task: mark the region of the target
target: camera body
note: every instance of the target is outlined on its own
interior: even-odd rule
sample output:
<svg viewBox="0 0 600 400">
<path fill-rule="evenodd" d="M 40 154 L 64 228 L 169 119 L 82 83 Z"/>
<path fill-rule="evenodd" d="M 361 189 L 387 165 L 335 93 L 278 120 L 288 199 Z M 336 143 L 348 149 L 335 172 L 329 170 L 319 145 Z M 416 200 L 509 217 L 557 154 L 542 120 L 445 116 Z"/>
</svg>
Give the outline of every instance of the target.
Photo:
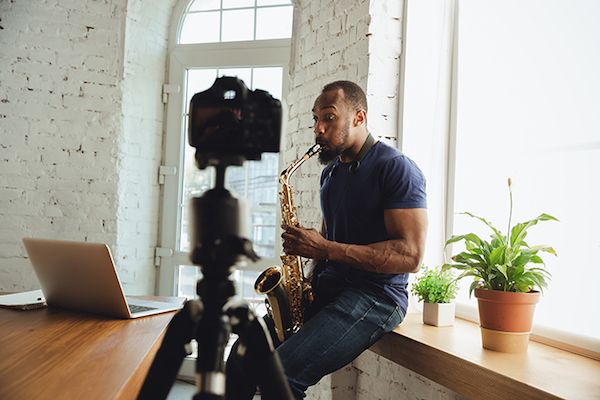
<svg viewBox="0 0 600 400">
<path fill-rule="evenodd" d="M 198 168 L 202 169 L 212 165 L 241 165 L 246 160 L 260 160 L 262 152 L 279 152 L 282 114 L 281 102 L 271 96 L 268 92 L 258 89 L 253 91 L 248 89 L 242 80 L 234 77 L 221 77 L 216 79 L 214 83 L 209 89 L 195 94 L 192 98 L 190 104 L 188 127 L 188 140 L 190 145 L 196 148 L 195 156 Z"/>
</svg>

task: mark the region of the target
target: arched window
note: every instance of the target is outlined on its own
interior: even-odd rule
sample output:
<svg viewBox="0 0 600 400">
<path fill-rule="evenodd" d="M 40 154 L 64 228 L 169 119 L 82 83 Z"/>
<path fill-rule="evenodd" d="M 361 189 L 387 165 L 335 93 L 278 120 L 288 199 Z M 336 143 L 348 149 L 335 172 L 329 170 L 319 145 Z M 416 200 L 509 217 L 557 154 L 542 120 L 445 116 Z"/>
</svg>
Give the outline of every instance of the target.
<svg viewBox="0 0 600 400">
<path fill-rule="evenodd" d="M 190 4 L 183 20 L 178 42 L 182 44 L 259 40 L 290 38 L 291 34 L 293 8 L 289 0 L 195 0 Z"/>
<path fill-rule="evenodd" d="M 195 283 L 199 277 L 200 269 L 189 264 L 190 230 L 188 206 L 189 199 L 214 186 L 214 172 L 211 167 L 199 171 L 194 164 L 194 149 L 187 142 L 187 113 L 190 99 L 194 94 L 210 87 L 218 76 L 237 76 L 251 89 L 267 89 L 275 98 L 283 99 L 286 94 L 293 8 L 289 0 L 181 0 L 176 7 L 172 21 L 168 61 L 169 74 L 163 97 L 167 104 L 167 121 L 161 180 L 164 181 L 160 242 L 161 246 L 157 251 L 157 262 L 160 266 L 159 293 L 163 295 L 195 296 Z M 247 161 L 243 167 L 231 167 L 227 169 L 226 186 L 237 198 L 245 201 L 247 208 L 247 237 L 253 241 L 255 251 L 263 258 L 257 263 L 246 266 L 243 271 L 238 270 L 233 274 L 238 283 L 238 294 L 250 302 L 262 303 L 263 299 L 254 294 L 253 285 L 256 276 L 269 265 L 278 264 L 281 245 L 278 232 L 279 208 L 278 191 L 279 155 L 265 153 L 260 161 Z"/>
</svg>

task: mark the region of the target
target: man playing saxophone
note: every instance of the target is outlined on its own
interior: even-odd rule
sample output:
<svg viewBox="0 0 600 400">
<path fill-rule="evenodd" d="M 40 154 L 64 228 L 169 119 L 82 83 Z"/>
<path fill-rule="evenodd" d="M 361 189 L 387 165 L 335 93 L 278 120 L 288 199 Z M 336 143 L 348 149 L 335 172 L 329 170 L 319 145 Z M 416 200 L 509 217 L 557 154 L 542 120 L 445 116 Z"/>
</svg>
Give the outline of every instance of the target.
<svg viewBox="0 0 600 400">
<path fill-rule="evenodd" d="M 300 226 L 285 225 L 282 236 L 285 255 L 311 258 L 323 266 L 312 274 L 313 301 L 306 310 L 304 325 L 281 345 L 275 336 L 272 320 L 267 316 L 265 320 L 271 328 L 277 350 L 295 398 L 303 398 L 308 387 L 314 385 L 324 376 L 346 365 L 402 321 L 406 313 L 408 298 L 407 289 L 408 273 L 417 272 L 423 256 L 427 225 L 425 179 L 416 164 L 396 149 L 381 142 L 375 141 L 367 129 L 367 102 L 363 90 L 353 82 L 337 81 L 326 85 L 314 103 L 313 112 L 315 140 L 321 147 L 319 159 L 325 165 L 320 178 L 321 209 L 323 216 L 322 232 Z M 242 359 L 234 347 L 228 362 L 228 398 L 251 399 L 256 385 L 245 371 Z M 231 391 L 229 381 L 236 386 Z"/>
</svg>

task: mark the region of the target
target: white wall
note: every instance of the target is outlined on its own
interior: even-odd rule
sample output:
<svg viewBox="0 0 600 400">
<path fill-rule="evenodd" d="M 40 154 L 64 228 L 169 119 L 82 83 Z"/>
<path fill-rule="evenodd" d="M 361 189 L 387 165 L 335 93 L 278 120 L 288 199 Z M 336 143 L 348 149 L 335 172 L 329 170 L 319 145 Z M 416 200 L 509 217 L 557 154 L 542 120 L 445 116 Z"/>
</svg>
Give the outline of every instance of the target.
<svg viewBox="0 0 600 400">
<path fill-rule="evenodd" d="M 321 0 L 296 2 L 295 26 L 290 69 L 290 92 L 288 97 L 289 121 L 286 132 L 282 137 L 285 165 L 303 154 L 314 142 L 311 110 L 315 99 L 325 84 L 338 79 L 349 79 L 365 88 L 369 104 L 368 125 L 372 133 L 393 143 L 399 140 L 398 128 L 400 81 L 400 66 L 403 2 L 389 0 L 339 1 L 333 3 Z M 326 378 L 307 392 L 310 400 L 332 399 L 338 400 L 363 399 L 460 399 L 454 392 L 366 350 L 354 363 Z M 320 228 L 320 216 L 318 181 L 322 166 L 314 159 L 303 165 L 294 177 L 299 219 L 304 226 Z"/>
<path fill-rule="evenodd" d="M 158 170 L 162 156 L 163 121 L 162 85 L 165 79 L 166 59 L 168 40 L 169 24 L 176 0 L 154 2 L 150 8 L 147 1 L 139 0 L 128 0 L 127 6 L 124 51 L 124 72 L 122 88 L 122 134 L 119 140 L 118 167 L 119 172 L 117 221 L 118 225 L 116 249 L 121 278 L 126 282 L 128 293 L 153 293 L 155 285 L 154 252 L 158 237 L 157 233 L 159 217 L 159 199 Z"/>
<path fill-rule="evenodd" d="M 357 369 L 356 394 L 355 400 L 415 400 L 419 399 L 434 400 L 466 400 L 466 398 L 436 383 L 425 377 L 377 355 L 370 351 L 366 351 L 354 361 L 353 366 Z"/>
<path fill-rule="evenodd" d="M 168 23 L 173 1 L 143 8 L 140 0 L 82 1 L 50 0 L 40 4 L 36 2 L 0 2 L 0 79 L 0 291 L 24 290 L 39 287 L 20 240 L 25 236 L 44 237 L 107 243 L 113 248 L 125 289 L 130 293 L 151 293 L 154 288 L 154 268 L 150 251 L 156 244 L 158 188 L 155 183 L 161 145 L 163 110 L 160 100 L 160 85 L 164 77 Z"/>
<path fill-rule="evenodd" d="M 333 3 L 326 1 L 300 1 L 295 3 L 295 34 L 292 41 L 292 56 L 290 64 L 290 88 L 287 100 L 289 108 L 287 130 L 282 136 L 283 160 L 284 166 L 299 157 L 314 144 L 313 124 L 311 110 L 315 99 L 320 93 L 324 85 L 335 80 L 344 79 L 352 80 L 365 88 L 368 82 L 369 44 L 367 34 L 370 18 L 368 1 L 343 0 Z M 300 221 L 304 225 L 319 228 L 321 220 L 318 185 L 320 172 L 323 167 L 314 159 L 302 165 L 294 177 L 294 188 L 297 194 L 296 199 Z"/>
</svg>

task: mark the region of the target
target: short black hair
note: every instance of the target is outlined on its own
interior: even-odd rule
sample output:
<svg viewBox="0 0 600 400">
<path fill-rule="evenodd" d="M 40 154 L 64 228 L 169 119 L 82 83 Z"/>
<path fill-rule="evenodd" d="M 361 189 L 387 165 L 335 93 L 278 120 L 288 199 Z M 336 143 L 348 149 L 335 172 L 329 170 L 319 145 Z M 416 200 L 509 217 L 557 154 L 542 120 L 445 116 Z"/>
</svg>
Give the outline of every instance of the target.
<svg viewBox="0 0 600 400">
<path fill-rule="evenodd" d="M 367 101 L 366 96 L 362 88 L 355 83 L 350 81 L 344 80 L 339 80 L 330 83 L 324 86 L 322 90 L 323 93 L 332 90 L 337 90 L 342 89 L 344 93 L 345 98 L 348 103 L 351 104 L 356 111 L 364 110 L 367 111 Z"/>
</svg>

